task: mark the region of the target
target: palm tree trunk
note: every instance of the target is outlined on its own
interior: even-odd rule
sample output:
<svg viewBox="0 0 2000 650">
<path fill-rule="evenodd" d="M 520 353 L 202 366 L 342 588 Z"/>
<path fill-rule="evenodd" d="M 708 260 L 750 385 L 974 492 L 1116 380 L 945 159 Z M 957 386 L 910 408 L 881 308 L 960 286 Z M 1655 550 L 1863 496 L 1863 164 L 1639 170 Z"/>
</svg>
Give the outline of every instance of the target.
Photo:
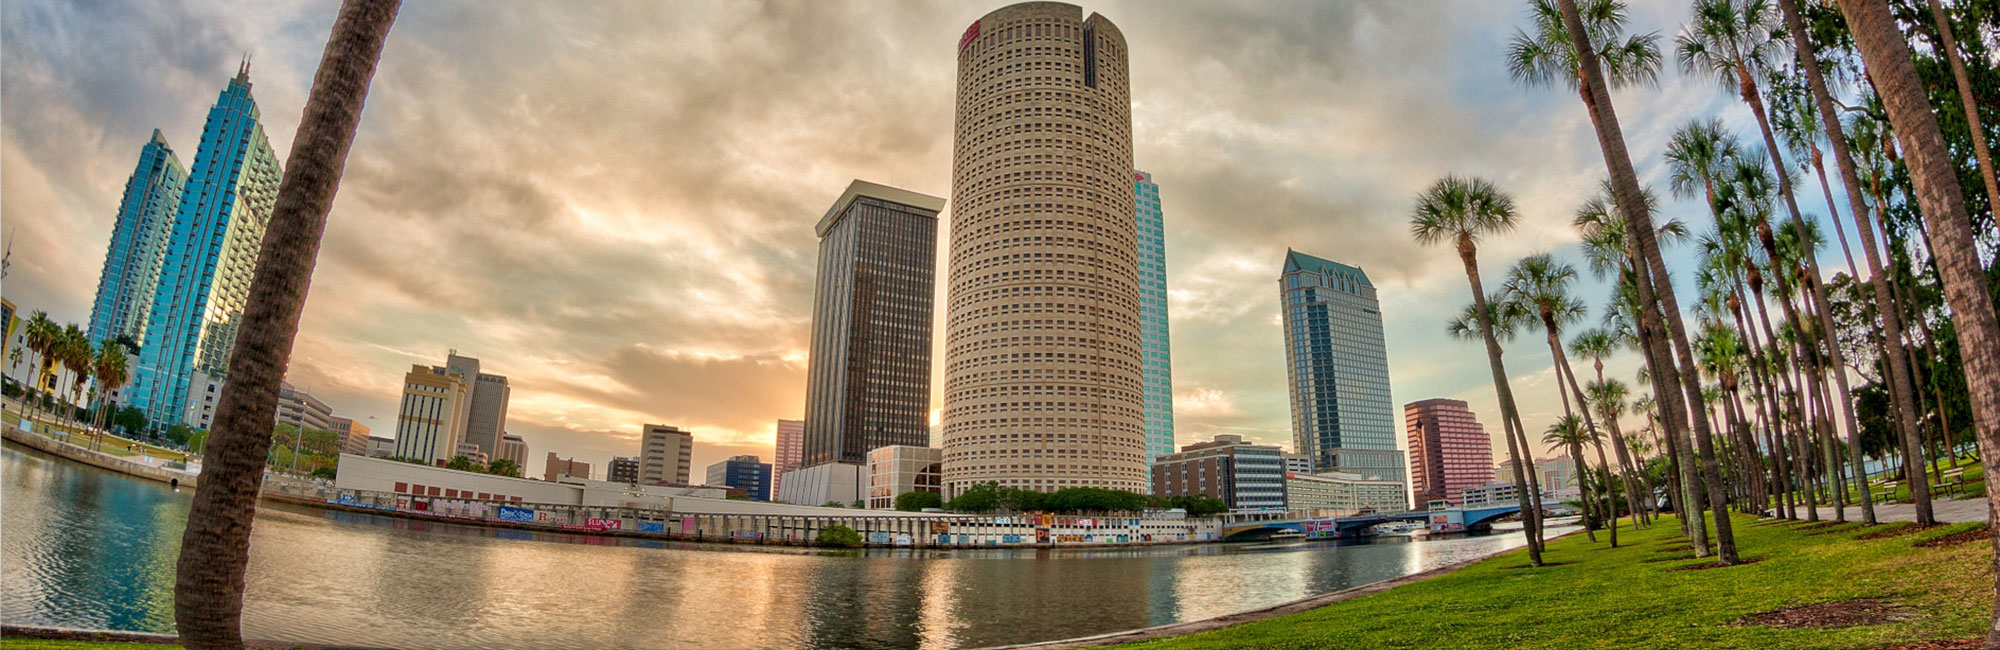
<svg viewBox="0 0 2000 650">
<path fill-rule="evenodd" d="M 1531 459 L 1523 454 L 1529 450 L 1520 431 L 1519 419 L 1502 359 L 1502 350 L 1495 335 L 1478 268 L 1474 244 L 1469 237 L 1461 237 L 1458 242 L 1458 251 L 1468 277 L 1482 338 L 1488 353 L 1489 365 L 1502 414 L 1504 428 L 1509 429 L 1507 434 L 1509 452 L 1513 465 L 1517 488 L 1533 487 Z M 1532 566 L 1542 566 L 1538 505 L 1533 504 L 1530 495 L 1522 489 L 1516 489 Z"/>
<path fill-rule="evenodd" d="M 1990 209 L 2000 214 L 2000 180 L 1996 180 L 1994 163 L 1985 135 L 1979 111 L 1962 55 L 1959 51 L 1948 14 L 1939 0 L 1929 0 L 1928 4 L 1936 26 L 1942 47 L 1937 54 L 1947 60 L 1952 71 L 1957 92 L 1961 100 L 1968 125 L 1979 170 L 1988 197 Z"/>
<path fill-rule="evenodd" d="M 1850 277 L 1859 278 L 1856 264 L 1838 213 L 1838 208 L 1832 194 L 1829 180 L 1826 173 L 1822 154 L 1815 142 L 1811 151 L 1811 164 L 1822 188 L 1823 196 L 1829 210 L 1829 220 L 1836 231 L 1848 269 Z"/>
<path fill-rule="evenodd" d="M 2000 458 L 2000 324 L 1981 266 L 1956 172 L 1909 53 L 1908 46 L 1883 0 L 1842 0 L 1839 6 L 1887 109 L 1892 126 L 1905 152 L 1916 196 L 1932 241 L 1946 297 L 1953 311 L 1980 449 L 1986 459 Z M 2000 533 L 2000 481 L 1987 481 L 1989 527 Z M 2000 645 L 2000 609 L 1996 609 L 1996 617 L 1989 627 L 1987 646 Z M 2000 543 L 1994 544 L 1995 560 L 2000 563 Z M 2000 597 L 2000 574 L 1996 574 L 1996 595 Z"/>
<path fill-rule="evenodd" d="M 269 223 L 230 364 L 206 451 L 205 467 L 188 516 L 177 568 L 175 619 L 181 642 L 190 648 L 242 648 L 240 622 L 250 534 L 282 378 L 288 363 L 325 225 L 382 48 L 399 8 L 400 0 L 347 0 L 341 7 L 316 74 Z"/>
</svg>

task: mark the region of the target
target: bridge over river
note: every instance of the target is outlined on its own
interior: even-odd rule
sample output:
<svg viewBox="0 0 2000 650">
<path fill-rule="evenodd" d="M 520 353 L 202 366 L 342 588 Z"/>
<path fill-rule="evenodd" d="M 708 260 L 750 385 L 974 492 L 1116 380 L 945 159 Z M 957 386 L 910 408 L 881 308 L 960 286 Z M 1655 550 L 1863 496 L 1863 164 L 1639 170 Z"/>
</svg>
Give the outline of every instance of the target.
<svg viewBox="0 0 2000 650">
<path fill-rule="evenodd" d="M 1360 536 L 1369 529 L 1381 524 L 1400 521 L 1424 524 L 1431 532 L 1454 532 L 1489 529 L 1492 523 L 1519 512 L 1519 505 L 1511 503 L 1490 503 L 1457 508 L 1393 513 L 1370 513 L 1345 516 L 1317 516 L 1304 512 L 1245 513 L 1227 515 L 1222 528 L 1222 540 L 1239 541 L 1267 538 L 1285 531 L 1297 531 L 1310 538 L 1343 538 Z"/>
</svg>

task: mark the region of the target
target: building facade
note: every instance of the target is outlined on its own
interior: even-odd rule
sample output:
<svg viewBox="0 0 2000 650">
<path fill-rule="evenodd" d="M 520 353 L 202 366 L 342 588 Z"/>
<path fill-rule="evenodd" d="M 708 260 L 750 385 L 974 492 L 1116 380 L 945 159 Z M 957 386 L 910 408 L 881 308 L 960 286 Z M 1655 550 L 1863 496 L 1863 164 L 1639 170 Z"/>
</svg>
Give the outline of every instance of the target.
<svg viewBox="0 0 2000 650">
<path fill-rule="evenodd" d="M 1146 455 L 1149 463 L 1159 456 L 1174 452 L 1173 400 L 1164 242 L 1164 217 L 1157 185 L 1149 173 L 1135 170 L 1134 178 L 1140 295 L 1140 325 L 1144 376 Z"/>
<path fill-rule="evenodd" d="M 458 432 L 462 431 L 462 406 L 467 399 L 469 388 L 463 374 L 452 368 L 417 364 L 405 375 L 401 402 L 398 412 L 395 456 L 435 463 L 448 460 L 458 453 Z"/>
<path fill-rule="evenodd" d="M 1406 483 L 1403 454 L 1397 447 L 1382 321 L 1376 290 L 1361 269 L 1288 250 L 1280 280 L 1295 449 L 1312 459 L 1315 472 L 1340 471 Z"/>
<path fill-rule="evenodd" d="M 1148 489 L 1138 253 L 1132 173 L 1132 119 L 1126 45 L 1118 28 L 1102 15 L 1083 16 L 1080 7 L 1051 1 L 1003 6 L 970 25 L 959 39 L 944 397 L 942 415 L 943 478 L 947 498 L 983 482 L 1047 492 L 1069 487 L 1094 487 L 1143 492 Z"/>
<path fill-rule="evenodd" d="M 864 464 L 868 450 L 889 445 L 923 445 L 927 443 L 937 215 L 946 202 L 942 199 L 855 179 L 815 226 L 820 241 L 801 466 L 835 463 Z"/>
<path fill-rule="evenodd" d="M 133 389 L 126 395 L 130 404 L 144 410 L 149 421 L 159 426 L 207 419 L 189 407 L 196 376 L 222 377 L 226 372 L 282 174 L 280 164 L 260 124 L 245 63 L 211 108 L 173 223 L 133 379 Z"/>
<path fill-rule="evenodd" d="M 529 449 L 523 438 L 517 435 L 509 433 L 503 433 L 497 459 L 511 460 L 520 471 L 525 472 Z"/>
<path fill-rule="evenodd" d="M 1276 445 L 1262 445 L 1245 442 L 1239 434 L 1219 434 L 1212 441 L 1184 446 L 1180 452 L 1161 456 L 1151 466 L 1152 494 L 1164 497 L 1191 495 L 1204 495 L 1221 499 L 1233 510 L 1259 510 L 1282 509 L 1286 506 L 1284 452 Z"/>
<path fill-rule="evenodd" d="M 497 453 L 501 438 L 504 433 L 511 392 L 507 377 L 483 372 L 476 375 L 473 382 L 465 438 L 490 453 Z"/>
<path fill-rule="evenodd" d="M 275 419 L 277 425 L 288 425 L 308 429 L 334 431 L 331 407 L 308 392 L 297 388 L 287 382 L 281 381 L 281 389 Z"/>
<path fill-rule="evenodd" d="M 347 417 L 329 417 L 327 429 L 342 436 L 343 442 L 343 453 L 366 456 L 370 454 L 370 427 Z"/>
<path fill-rule="evenodd" d="M 1462 491 L 1463 507 L 1502 506 L 1519 504 L 1519 491 L 1516 485 L 1509 481 L 1492 481 L 1479 486 L 1467 488 Z"/>
<path fill-rule="evenodd" d="M 639 482 L 639 476 L 640 460 L 635 457 L 613 457 L 609 462 L 606 480 L 615 483 L 635 484 Z"/>
<path fill-rule="evenodd" d="M 1320 474 L 1291 473 L 1286 475 L 1285 482 L 1288 511 L 1318 511 L 1315 516 L 1349 516 L 1368 509 L 1377 512 L 1399 512 L 1406 509 L 1405 487 L 1401 482 L 1389 480 L 1372 480 L 1357 474 L 1342 472 L 1329 472 Z"/>
<path fill-rule="evenodd" d="M 868 457 L 868 486 L 865 506 L 870 509 L 893 509 L 896 497 L 909 492 L 922 492 L 941 493 L 941 466 L 943 454 L 941 449 L 929 447 L 896 445 L 870 450 Z"/>
<path fill-rule="evenodd" d="M 783 475 L 799 468 L 802 461 L 804 428 L 805 424 L 803 420 L 778 419 L 776 423 L 774 453 L 772 494 L 775 496 L 781 493 Z"/>
<path fill-rule="evenodd" d="M 771 497 L 770 487 L 772 466 L 762 462 L 757 455 L 739 455 L 710 465 L 706 469 L 706 486 L 723 486 L 743 491 L 751 501 L 769 501 Z"/>
<path fill-rule="evenodd" d="M 143 347 L 147 322 L 158 286 L 187 176 L 181 162 L 157 128 L 148 143 L 142 146 L 137 166 L 126 185 L 111 236 L 89 322 L 89 339 L 95 343 L 125 337 Z"/>
<path fill-rule="evenodd" d="M 573 459 L 561 459 L 555 452 L 551 451 L 546 455 L 543 481 L 556 482 L 561 478 L 567 476 L 587 479 L 591 477 L 591 467 L 589 463 L 577 461 Z"/>
<path fill-rule="evenodd" d="M 675 484 L 688 484 L 691 469 L 692 437 L 690 432 L 669 425 L 645 424 L 642 429 L 639 482 L 646 484 L 666 483 Z"/>
<path fill-rule="evenodd" d="M 1540 489 L 1545 493 L 1553 493 L 1561 490 L 1578 488 L 1575 462 L 1567 455 L 1562 455 L 1548 458 L 1537 458 L 1533 460 L 1533 469 Z M 1494 465 L 1490 477 L 1492 481 L 1513 482 L 1513 460 L 1509 459 Z"/>
<path fill-rule="evenodd" d="M 1434 500 L 1445 500 L 1455 504 L 1462 503 L 1462 490 L 1484 484 L 1492 478 L 1488 470 L 1493 464 L 1491 441 L 1464 401 L 1438 398 L 1408 403 L 1404 409 L 1412 495 L 1415 503 L 1424 504 Z"/>
</svg>

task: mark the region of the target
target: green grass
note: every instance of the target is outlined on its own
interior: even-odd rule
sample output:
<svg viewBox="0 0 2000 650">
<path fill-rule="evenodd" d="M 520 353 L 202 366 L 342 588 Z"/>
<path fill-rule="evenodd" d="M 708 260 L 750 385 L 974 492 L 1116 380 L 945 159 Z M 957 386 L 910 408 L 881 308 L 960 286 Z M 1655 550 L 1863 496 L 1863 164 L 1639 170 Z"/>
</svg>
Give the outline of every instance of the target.
<svg viewBox="0 0 2000 650">
<path fill-rule="evenodd" d="M 6 638 L 0 640 L 0 650 L 173 650 L 181 646 L 112 642 L 80 641 Z"/>
<path fill-rule="evenodd" d="M 1733 521 L 1742 556 L 1762 561 L 1734 567 L 1675 572 L 1666 569 L 1700 563 L 1688 552 L 1659 552 L 1677 542 L 1677 523 L 1670 517 L 1641 532 L 1622 531 L 1618 550 L 1576 534 L 1550 543 L 1544 558 L 1554 566 L 1528 569 L 1526 551 L 1515 550 L 1450 574 L 1306 612 L 1220 630 L 1125 646 L 1147 650 L 1213 648 L 1429 647 L 1443 642 L 1466 648 L 1691 647 L 1786 648 L 1871 648 L 1924 639 L 1957 639 L 1983 636 L 1993 605 L 1992 547 L 1986 541 L 1926 550 L 1913 543 L 1984 525 L 1962 524 L 1908 536 L 1863 541 L 1858 523 L 1807 532 L 1792 523 L 1767 524 L 1741 515 Z M 1867 597 L 1879 598 L 1908 609 L 1911 619 L 1887 624 L 1834 629 L 1786 629 L 1735 625 L 1748 614 L 1794 606 Z"/>
<path fill-rule="evenodd" d="M 139 442 L 107 433 L 103 436 L 103 440 L 98 451 L 120 457 L 135 457 L 140 453 L 125 450 L 127 446 L 135 443 L 148 452 L 151 457 L 185 461 L 186 455 L 182 452 Z M 35 433 L 48 436 L 88 448 L 91 443 L 91 438 L 85 429 L 63 424 L 53 424 L 37 419 L 34 428 Z M 21 417 L 10 410 L 4 416 L 6 424 L 18 427 Z M 69 435 L 52 435 L 50 431 L 62 431 Z"/>
<path fill-rule="evenodd" d="M 1985 481 L 1983 464 L 1968 457 L 1960 456 L 1959 461 L 1959 468 L 1963 469 L 1965 485 L 1959 488 L 1951 497 L 1960 498 L 1977 498 L 1985 495 Z M 1899 482 L 1898 487 L 1887 501 L 1891 503 L 1907 503 L 1911 501 L 1908 483 Z M 1937 459 L 1932 462 L 1937 466 L 1940 472 L 1951 470 L 1951 465 L 1948 459 Z M 1847 491 L 1848 504 L 1858 507 L 1858 496 L 1850 484 Z M 1883 494 L 1871 479 L 1874 496 L 1879 499 Z M 1932 487 L 1934 498 L 1942 498 L 1946 495 L 1937 494 L 1938 486 L 1933 483 Z M 1925 475 L 1928 481 L 1933 474 L 1926 468 Z"/>
</svg>

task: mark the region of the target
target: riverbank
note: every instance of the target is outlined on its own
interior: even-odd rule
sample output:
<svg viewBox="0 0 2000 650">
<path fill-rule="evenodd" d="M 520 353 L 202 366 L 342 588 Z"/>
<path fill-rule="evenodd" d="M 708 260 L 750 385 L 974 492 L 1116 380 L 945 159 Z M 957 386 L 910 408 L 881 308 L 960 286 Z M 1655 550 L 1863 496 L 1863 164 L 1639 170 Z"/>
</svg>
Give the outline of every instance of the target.
<svg viewBox="0 0 2000 650">
<path fill-rule="evenodd" d="M 197 483 L 197 474 L 161 466 L 150 465 L 137 460 L 87 448 L 48 436 L 24 431 L 10 424 L 0 428 L 0 437 L 9 442 L 97 468 L 168 484 L 168 486 L 193 488 Z"/>
<path fill-rule="evenodd" d="M 1544 555 L 1549 567 L 1527 568 L 1525 551 L 1511 551 L 1455 570 L 1305 611 L 1215 629 L 1120 646 L 1136 650 L 1231 648 L 1425 647 L 1450 639 L 1451 646 L 1528 648 L 1633 647 L 1880 648 L 1919 641 L 1974 639 L 1983 636 L 1992 611 L 1991 549 L 1981 521 L 1916 531 L 1910 524 L 1826 525 L 1738 517 L 1736 531 L 1746 564 L 1713 569 L 1710 559 L 1695 559 L 1670 518 L 1644 531 L 1622 531 L 1618 550 L 1574 535 L 1550 543 Z M 1039 650 L 1113 645 L 1136 640 L 1133 636 L 1107 635 L 1025 647 Z"/>
</svg>

